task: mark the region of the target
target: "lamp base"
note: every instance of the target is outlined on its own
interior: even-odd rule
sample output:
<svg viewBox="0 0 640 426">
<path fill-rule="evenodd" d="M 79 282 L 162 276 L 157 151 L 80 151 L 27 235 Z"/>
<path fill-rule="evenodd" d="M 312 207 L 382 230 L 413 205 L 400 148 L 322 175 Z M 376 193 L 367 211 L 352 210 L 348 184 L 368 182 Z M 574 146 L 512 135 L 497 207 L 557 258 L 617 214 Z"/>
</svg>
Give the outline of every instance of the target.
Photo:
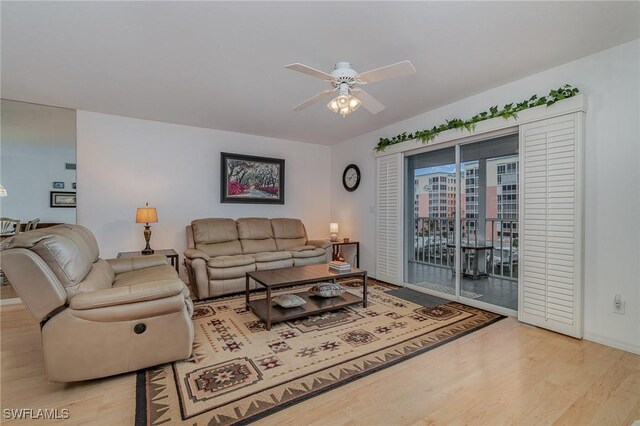
<svg viewBox="0 0 640 426">
<path fill-rule="evenodd" d="M 150 248 L 150 244 L 151 232 L 148 222 L 145 226 L 144 235 L 146 243 L 145 247 L 141 252 L 142 255 L 147 255 L 154 254 L 154 250 Z"/>
<path fill-rule="evenodd" d="M 331 242 L 337 242 L 338 240 L 338 235 L 334 233 L 335 234 L 331 234 L 330 239 Z"/>
</svg>

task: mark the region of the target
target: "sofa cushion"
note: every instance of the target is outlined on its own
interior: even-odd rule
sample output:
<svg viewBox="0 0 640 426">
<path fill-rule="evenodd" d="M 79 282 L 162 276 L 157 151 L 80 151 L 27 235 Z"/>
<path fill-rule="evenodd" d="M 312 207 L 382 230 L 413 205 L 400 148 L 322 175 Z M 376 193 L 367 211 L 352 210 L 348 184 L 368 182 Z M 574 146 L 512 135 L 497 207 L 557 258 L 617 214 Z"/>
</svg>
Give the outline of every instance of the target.
<svg viewBox="0 0 640 426">
<path fill-rule="evenodd" d="M 178 277 L 165 280 L 159 281 L 153 281 L 127 286 L 122 286 L 95 291 L 85 294 L 79 295 L 71 300 L 70 305 L 71 309 L 75 309 L 80 310 L 114 306 L 124 304 L 141 302 L 166 298 L 183 293 L 185 285 Z"/>
<path fill-rule="evenodd" d="M 243 239 L 239 241 L 241 241 L 242 249 L 244 254 L 252 254 L 262 252 L 267 252 L 271 251 L 275 252 L 277 249 L 276 243 L 274 239 L 271 238 L 269 239 L 254 240 L 248 239 Z"/>
<path fill-rule="evenodd" d="M 236 220 L 237 225 L 238 235 L 240 239 L 255 239 L 259 240 L 264 239 L 274 238 L 273 232 L 270 219 L 264 218 L 240 218 Z"/>
<path fill-rule="evenodd" d="M 238 238 L 238 234 L 235 220 L 224 218 L 209 218 L 207 219 L 198 219 L 191 222 L 191 226 L 195 247 L 197 249 L 209 256 L 224 256 L 242 254 L 242 247 Z"/>
<path fill-rule="evenodd" d="M 276 251 L 276 244 L 274 239 L 270 220 L 265 218 L 241 218 L 237 220 L 238 234 L 241 242 L 242 248 L 244 254 L 250 254 L 262 252 Z"/>
<path fill-rule="evenodd" d="M 92 246 L 94 239 L 87 238 L 87 229 L 74 225 L 58 225 L 52 227 L 35 230 L 16 235 L 3 245 L 3 249 L 20 248 L 29 249 L 37 254 L 53 272 L 68 293 L 78 291 L 74 288 L 87 276 L 97 258 L 97 248 Z M 76 231 L 76 227 L 82 228 Z"/>
<path fill-rule="evenodd" d="M 196 243 L 196 249 L 204 253 L 208 256 L 213 257 L 219 256 L 223 256 L 242 255 L 242 248 L 241 244 L 239 240 L 234 240 L 230 241 L 218 243 Z"/>
<path fill-rule="evenodd" d="M 156 266 L 121 273 L 116 276 L 112 287 L 116 287 L 163 280 L 170 278 L 176 278 L 177 274 L 174 267 L 168 264 Z"/>
<path fill-rule="evenodd" d="M 273 230 L 273 234 L 276 239 L 291 239 L 306 238 L 307 237 L 305 229 L 301 219 L 281 218 L 276 218 L 271 220 Z"/>
<path fill-rule="evenodd" d="M 276 246 L 277 250 L 288 250 L 291 248 L 293 248 L 305 245 L 306 241 L 306 238 L 299 238 L 295 239 L 276 239 Z"/>
<path fill-rule="evenodd" d="M 125 272 L 157 266 L 160 266 L 169 263 L 167 257 L 161 254 L 154 254 L 150 255 L 143 255 L 111 259 L 106 260 L 116 275 Z"/>
<path fill-rule="evenodd" d="M 80 225 L 65 224 L 46 228 L 52 233 L 57 233 L 64 236 L 67 232 L 72 232 L 78 236 L 85 243 L 88 250 L 89 259 L 94 263 L 99 257 L 99 250 L 97 241 L 90 230 Z"/>
<path fill-rule="evenodd" d="M 199 219 L 191 222 L 193 233 L 194 241 L 196 245 L 201 244 L 222 243 L 239 239 L 236 223 L 233 219 L 221 218 L 209 218 L 207 219 Z"/>
<path fill-rule="evenodd" d="M 326 251 L 322 249 L 316 248 L 315 248 L 311 250 L 297 251 L 293 251 L 289 253 L 291 253 L 293 258 L 309 258 L 322 256 L 326 256 Z"/>
<path fill-rule="evenodd" d="M 115 274 L 113 269 L 109 263 L 103 259 L 99 259 L 93 264 L 91 269 L 83 281 L 82 281 L 76 286 L 67 288 L 67 292 L 70 299 L 76 295 L 112 287 L 112 284 L 115 278 Z"/>
<path fill-rule="evenodd" d="M 247 272 L 252 272 L 256 270 L 256 263 L 251 263 L 251 264 L 218 268 L 211 267 L 207 268 L 209 277 L 212 280 L 218 280 L 240 278 L 245 278 Z"/>
<path fill-rule="evenodd" d="M 92 232 L 87 228 L 83 226 L 79 225 L 74 225 L 74 231 L 78 232 L 82 237 L 88 246 L 91 254 L 91 256 L 94 261 L 98 260 L 100 254 L 99 251 L 99 247 L 96 239 Z"/>
<path fill-rule="evenodd" d="M 291 253 L 287 251 L 276 251 L 272 252 L 262 252 L 249 255 L 254 258 L 256 262 L 269 262 L 282 260 L 291 259 L 292 257 Z"/>
<path fill-rule="evenodd" d="M 317 247 L 309 245 L 305 245 L 303 246 L 296 246 L 288 248 L 287 251 L 292 252 L 297 252 L 309 250 L 313 250 L 317 249 Z"/>
<path fill-rule="evenodd" d="M 255 259 L 253 257 L 246 255 L 235 255 L 233 256 L 220 256 L 210 259 L 207 263 L 208 266 L 212 268 L 226 268 L 238 266 L 251 265 L 255 263 Z"/>
</svg>

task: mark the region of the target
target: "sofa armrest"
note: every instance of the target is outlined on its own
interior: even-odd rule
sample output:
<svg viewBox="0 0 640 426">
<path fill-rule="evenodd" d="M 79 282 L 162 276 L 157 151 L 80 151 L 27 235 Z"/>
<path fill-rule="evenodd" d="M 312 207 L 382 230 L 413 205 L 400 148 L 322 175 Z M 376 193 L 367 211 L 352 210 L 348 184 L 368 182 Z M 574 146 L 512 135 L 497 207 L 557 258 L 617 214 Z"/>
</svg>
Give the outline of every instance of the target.
<svg viewBox="0 0 640 426">
<path fill-rule="evenodd" d="M 177 278 L 144 283 L 135 284 L 128 286 L 124 286 L 108 288 L 80 294 L 71 299 L 70 306 L 71 309 L 82 310 L 98 308 L 161 299 L 181 294 L 185 288 L 184 283 Z"/>
<path fill-rule="evenodd" d="M 197 257 L 192 259 L 185 257 L 185 264 L 192 290 L 196 299 L 200 299 L 210 297 L 209 279 L 207 262 L 205 259 Z"/>
<path fill-rule="evenodd" d="M 330 248 L 332 245 L 330 241 L 322 240 L 309 240 L 306 244 L 311 245 L 318 248 L 325 249 Z"/>
<path fill-rule="evenodd" d="M 209 256 L 205 253 L 199 250 L 193 248 L 189 248 L 184 251 L 184 256 L 189 259 L 194 260 L 192 259 L 200 258 L 208 262 L 210 260 L 210 256 Z"/>
<path fill-rule="evenodd" d="M 168 264 L 168 260 L 166 256 L 162 255 L 145 255 L 143 256 L 138 256 L 126 258 L 108 259 L 106 260 L 112 268 L 115 274 L 119 274 L 124 272 L 128 272 L 141 269 Z"/>
</svg>

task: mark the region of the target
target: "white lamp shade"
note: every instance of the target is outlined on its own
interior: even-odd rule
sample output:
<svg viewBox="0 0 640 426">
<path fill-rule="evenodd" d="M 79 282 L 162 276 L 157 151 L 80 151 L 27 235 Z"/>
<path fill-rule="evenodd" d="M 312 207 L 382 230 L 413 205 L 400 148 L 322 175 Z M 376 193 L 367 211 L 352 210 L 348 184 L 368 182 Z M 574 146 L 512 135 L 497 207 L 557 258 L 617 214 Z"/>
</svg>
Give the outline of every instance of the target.
<svg viewBox="0 0 640 426">
<path fill-rule="evenodd" d="M 337 233 L 339 232 L 339 228 L 338 223 L 330 223 L 330 233 Z"/>
</svg>

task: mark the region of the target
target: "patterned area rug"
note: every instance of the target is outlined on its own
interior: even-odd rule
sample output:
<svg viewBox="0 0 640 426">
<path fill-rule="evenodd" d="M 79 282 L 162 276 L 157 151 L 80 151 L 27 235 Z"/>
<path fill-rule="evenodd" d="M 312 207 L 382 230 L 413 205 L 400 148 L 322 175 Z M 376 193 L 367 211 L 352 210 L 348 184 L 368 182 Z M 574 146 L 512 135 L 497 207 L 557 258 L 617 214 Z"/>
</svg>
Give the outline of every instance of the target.
<svg viewBox="0 0 640 426">
<path fill-rule="evenodd" d="M 370 278 L 368 308 L 358 305 L 332 312 L 274 325 L 270 331 L 266 331 L 264 323 L 244 308 L 244 295 L 196 303 L 194 318 L 195 331 L 194 356 L 189 360 L 152 368 L 138 373 L 137 388 L 136 425 L 176 424 L 203 425 L 244 424 L 434 348 L 499 320 L 502 316 L 453 302 L 433 307 L 422 306 L 400 297 L 388 294 L 389 287 Z M 348 282 L 349 291 L 362 296 L 362 290 L 358 283 Z M 282 292 L 302 291 L 307 288 L 289 289 Z"/>
</svg>

